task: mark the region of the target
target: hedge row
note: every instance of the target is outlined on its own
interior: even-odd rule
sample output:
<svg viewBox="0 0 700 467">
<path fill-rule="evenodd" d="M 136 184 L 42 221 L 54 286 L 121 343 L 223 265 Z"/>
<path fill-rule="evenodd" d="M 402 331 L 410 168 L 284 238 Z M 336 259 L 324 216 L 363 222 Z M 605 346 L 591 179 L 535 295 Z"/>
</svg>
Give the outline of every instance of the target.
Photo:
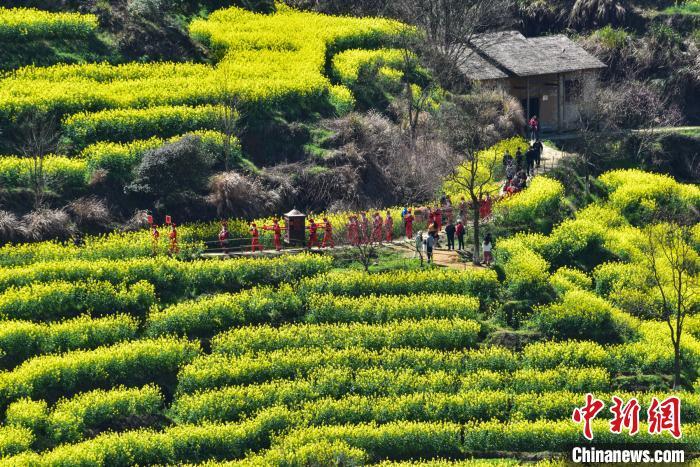
<svg viewBox="0 0 700 467">
<path fill-rule="evenodd" d="M 25 399 L 12 403 L 7 409 L 6 424 L 28 428 L 36 435 L 42 434 L 50 440 L 52 444 L 75 443 L 90 435 L 91 430 L 105 431 L 111 428 L 115 429 L 132 417 L 144 419 L 159 414 L 164 404 L 163 397 L 157 387 L 151 385 L 140 388 L 127 388 L 121 387 L 108 390 L 97 390 L 79 394 L 71 399 L 61 399 L 49 412 L 46 402 Z"/>
<path fill-rule="evenodd" d="M 34 437 L 31 431 L 25 428 L 12 426 L 6 426 L 4 427 L 0 427 L 0 458 L 17 454 L 29 450 L 34 440 Z"/>
<path fill-rule="evenodd" d="M 453 350 L 474 347 L 479 340 L 481 325 L 474 320 L 450 319 L 426 319 L 418 321 L 402 321 L 380 324 L 353 323 L 349 324 L 317 324 L 287 325 L 280 327 L 262 326 L 233 329 L 215 337 L 212 341 L 212 352 L 227 355 L 242 355 L 247 353 L 266 352 L 291 348 L 325 349 L 361 348 L 375 350 L 386 348 L 428 348 L 444 350 Z"/>
<path fill-rule="evenodd" d="M 78 113 L 65 119 L 62 126 L 65 138 L 77 149 L 81 150 L 92 144 L 102 141 L 127 142 L 138 140 L 146 140 L 155 135 L 165 138 L 170 138 L 190 132 L 201 130 L 215 130 L 219 128 L 220 122 L 220 109 L 215 106 L 207 105 L 198 107 L 182 106 L 167 106 L 151 107 L 143 109 L 118 109 Z"/>
<path fill-rule="evenodd" d="M 24 397 L 42 399 L 51 402 L 88 390 L 113 387 L 117 385 L 140 386 L 150 383 L 155 383 L 164 387 L 173 387 L 180 367 L 194 360 L 200 351 L 198 345 L 185 341 L 169 339 L 157 339 L 128 342 L 87 351 L 83 350 L 70 352 L 60 355 L 40 356 L 27 361 L 12 371 L 0 372 L 0 411 L 4 411 L 11 402 Z"/>
<path fill-rule="evenodd" d="M 97 16 L 74 13 L 51 13 L 31 8 L 0 8 L 0 41 L 15 43 L 44 39 L 68 39 L 85 38 L 95 32 L 98 26 Z"/>
<path fill-rule="evenodd" d="M 46 466 L 55 465 L 100 465 L 116 467 L 138 465 L 181 465 L 185 463 L 198 463 L 212 459 L 221 460 L 241 458 L 249 451 L 256 451 L 269 447 L 271 434 L 289 426 L 289 414 L 282 410 L 271 410 L 247 422 L 229 425 L 210 424 L 197 426 L 187 425 L 172 427 L 160 432 L 142 430 L 103 434 L 93 439 L 74 444 L 65 444 L 41 454 L 29 453 L 3 459 L 0 464 L 4 466 L 27 465 Z"/>
<path fill-rule="evenodd" d="M 60 156 L 51 155 L 44 158 L 43 165 L 43 175 L 46 189 L 67 197 L 73 196 L 81 192 L 87 187 L 86 172 L 86 161 Z M 29 158 L 13 156 L 0 156 L 0 186 L 8 190 L 20 188 L 31 189 L 32 181 L 33 159 Z"/>
<path fill-rule="evenodd" d="M 307 311 L 304 317 L 305 321 L 311 323 L 349 323 L 353 322 L 380 323 L 402 319 L 449 318 L 477 319 L 480 305 L 478 299 L 463 295 L 437 293 L 409 294 L 407 295 L 372 295 L 359 297 L 328 294 L 312 294 L 307 297 L 306 302 Z"/>
<path fill-rule="evenodd" d="M 116 315 L 114 316 L 95 319 L 85 316 L 55 324 L 40 324 L 23 321 L 6 321 L 0 322 L 0 368 L 12 368 L 31 357 L 44 354 L 57 353 L 80 349 L 91 349 L 135 338 L 138 331 L 138 321 L 126 315 Z"/>
<path fill-rule="evenodd" d="M 419 372 L 438 370 L 467 372 L 482 368 L 497 371 L 514 370 L 518 364 L 517 359 L 511 351 L 501 348 L 496 347 L 477 350 L 453 351 L 441 351 L 429 349 L 385 349 L 378 352 L 364 349 L 321 350 L 317 349 L 296 349 L 276 351 L 236 357 L 228 357 L 220 355 L 203 356 L 184 368 L 178 377 L 178 393 L 190 393 L 200 390 L 240 384 L 256 384 L 274 379 L 302 377 L 307 375 L 319 366 L 338 366 L 353 369 L 376 367 L 387 369 L 409 368 Z"/>
<path fill-rule="evenodd" d="M 536 176 L 525 190 L 496 203 L 493 210 L 496 221 L 509 228 L 526 226 L 532 228 L 544 219 L 556 220 L 561 208 L 561 204 L 564 198 L 564 187 L 559 181 L 543 176 Z M 552 223 L 548 223 L 550 228 Z"/>
<path fill-rule="evenodd" d="M 169 335 L 186 336 L 192 338 L 210 337 L 219 332 L 235 326 L 262 323 L 277 323 L 297 318 L 303 313 L 302 300 L 289 285 L 282 285 L 276 289 L 268 287 L 258 287 L 233 294 L 219 294 L 194 300 L 181 302 L 150 314 L 147 323 L 147 334 L 152 336 Z"/>
<path fill-rule="evenodd" d="M 123 282 L 130 284 L 145 280 L 154 285 L 158 296 L 166 301 L 177 300 L 183 297 L 205 293 L 222 292 L 233 292 L 256 285 L 274 285 L 327 271 L 331 267 L 332 258 L 319 255 L 290 255 L 272 259 L 251 258 L 223 261 L 202 260 L 186 262 L 164 257 L 155 258 L 135 258 L 124 260 L 74 260 L 39 263 L 28 266 L 0 269 L 0 291 L 4 291 L 13 286 L 18 287 L 38 282 L 64 281 L 68 282 L 83 281 L 90 279 L 118 284 Z"/>
<path fill-rule="evenodd" d="M 423 293 L 463 294 L 478 297 L 482 305 L 490 302 L 497 295 L 499 284 L 495 272 L 488 270 L 469 271 L 469 272 L 449 270 L 428 270 L 424 271 L 393 271 L 389 273 L 367 274 L 360 271 L 334 271 L 324 275 L 306 279 L 301 281 L 299 288 L 301 294 L 306 295 L 313 293 L 328 293 L 336 295 L 361 296 L 374 294 L 385 295 L 397 294 L 404 295 Z"/>
<path fill-rule="evenodd" d="M 256 413 L 270 406 L 283 405 L 294 408 L 324 398 L 338 399 L 349 396 L 376 397 L 396 397 L 413 394 L 454 394 L 460 392 L 496 393 L 507 394 L 512 407 L 525 416 L 536 418 L 545 414 L 557 413 L 557 418 L 562 418 L 563 400 L 568 402 L 588 391 L 604 393 L 610 389 L 610 377 L 605 369 L 581 369 L 565 368 L 555 371 L 546 371 L 539 375 L 533 370 L 520 370 L 514 373 L 504 372 L 479 371 L 463 375 L 441 371 L 432 371 L 421 374 L 410 369 L 390 370 L 379 368 L 367 368 L 354 371 L 347 368 L 324 368 L 311 372 L 306 379 L 280 380 L 246 386 L 232 386 L 191 394 L 183 394 L 176 398 L 170 410 L 172 418 L 182 423 L 197 423 L 203 421 L 234 421 Z M 539 394 L 560 394 L 564 396 L 542 404 L 541 412 L 531 399 Z M 570 416 L 570 409 L 575 405 L 569 405 L 564 417 Z M 502 420 L 508 417 L 503 411 Z M 692 415 L 698 415 L 693 408 Z"/>
<path fill-rule="evenodd" d="M 111 282 L 88 280 L 84 281 L 59 281 L 31 283 L 25 286 L 7 288 L 0 295 L 0 317 L 5 319 L 24 320 L 35 322 L 57 321 L 85 314 L 98 316 L 122 312 L 143 318 L 151 306 L 156 303 L 155 288 L 146 281 L 138 281 L 129 286 L 121 285 L 114 286 Z"/>
</svg>

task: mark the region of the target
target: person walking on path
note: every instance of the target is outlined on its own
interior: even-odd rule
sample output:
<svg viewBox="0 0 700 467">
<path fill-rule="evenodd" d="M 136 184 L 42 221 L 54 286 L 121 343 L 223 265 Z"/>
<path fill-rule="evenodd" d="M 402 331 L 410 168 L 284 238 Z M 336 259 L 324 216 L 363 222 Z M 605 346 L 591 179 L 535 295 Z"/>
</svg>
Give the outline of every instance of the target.
<svg viewBox="0 0 700 467">
<path fill-rule="evenodd" d="M 462 196 L 459 205 L 458 204 L 460 218 L 465 219 L 468 212 L 469 206 L 464 196 Z"/>
<path fill-rule="evenodd" d="M 413 223 L 415 219 L 409 208 L 404 218 L 405 230 L 406 238 L 410 240 L 413 236 Z"/>
<path fill-rule="evenodd" d="M 359 226 L 357 216 L 351 215 L 349 219 L 347 230 L 348 242 L 353 246 L 357 246 L 359 243 Z"/>
<path fill-rule="evenodd" d="M 318 234 L 317 232 L 318 228 L 318 224 L 315 223 L 314 219 L 309 219 L 309 225 L 307 228 L 309 231 L 309 240 L 307 246 L 308 249 L 311 249 L 314 245 L 318 247 L 319 246 L 318 239 Z"/>
<path fill-rule="evenodd" d="M 448 219 L 447 223 L 445 227 L 445 231 L 447 239 L 447 246 L 448 250 L 454 250 L 455 246 L 455 243 L 454 243 L 456 228 L 452 222 Z"/>
<path fill-rule="evenodd" d="M 433 254 L 433 250 L 435 246 L 436 242 L 436 240 L 434 236 L 430 235 L 429 234 L 425 241 L 427 260 L 428 264 L 432 263 Z"/>
<path fill-rule="evenodd" d="M 225 254 L 227 253 L 227 250 L 229 235 L 226 222 L 221 222 L 222 227 L 218 235 L 218 238 L 220 246 Z"/>
<path fill-rule="evenodd" d="M 282 228 L 279 224 L 279 220 L 275 218 L 273 221 L 273 225 L 271 226 L 264 225 L 262 228 L 264 230 L 273 232 L 273 240 L 276 251 L 281 251 L 282 247 L 281 242 L 281 232 L 286 228 Z"/>
<path fill-rule="evenodd" d="M 421 266 L 423 262 L 423 250 L 424 244 L 423 235 L 422 231 L 418 231 L 415 240 L 415 252 L 421 260 Z"/>
<path fill-rule="evenodd" d="M 390 211 L 387 211 L 386 216 L 384 223 L 385 233 L 385 238 L 387 242 L 391 243 L 393 238 L 393 219 L 391 215 Z"/>
<path fill-rule="evenodd" d="M 323 218 L 324 235 L 322 243 L 322 248 L 326 248 L 328 244 L 330 248 L 334 248 L 333 232 L 331 223 L 327 218 Z"/>
<path fill-rule="evenodd" d="M 373 229 L 372 234 L 370 240 L 371 242 L 375 242 L 382 243 L 382 229 L 383 223 L 380 214 L 376 211 L 374 215 L 373 225 Z"/>
<path fill-rule="evenodd" d="M 259 232 L 255 223 L 252 223 L 251 226 L 250 230 L 251 236 L 251 251 L 254 252 L 258 251 L 263 251 L 263 247 L 260 243 L 259 238 Z"/>
<path fill-rule="evenodd" d="M 177 239 L 178 235 L 175 222 L 171 223 L 171 230 L 169 234 L 170 245 L 169 246 L 169 254 L 172 255 L 177 253 L 180 251 L 179 248 Z"/>
<path fill-rule="evenodd" d="M 525 154 L 526 172 L 527 175 L 534 175 L 534 169 L 536 157 L 536 150 L 533 143 L 527 150 Z"/>
<path fill-rule="evenodd" d="M 541 161 L 541 157 L 543 152 L 543 146 L 540 140 L 538 138 L 533 145 L 533 147 L 535 150 L 535 165 L 537 169 L 539 169 Z"/>
<path fill-rule="evenodd" d="M 520 148 L 518 148 L 516 152 L 515 159 L 516 172 L 518 172 L 523 169 L 524 163 L 524 156 Z"/>
<path fill-rule="evenodd" d="M 506 150 L 503 156 L 502 160 L 502 164 L 504 169 L 508 167 L 508 165 L 512 164 L 513 162 L 513 156 L 508 152 L 510 151 Z"/>
<path fill-rule="evenodd" d="M 442 212 L 440 208 L 436 207 L 434 214 L 436 227 L 438 232 L 442 229 Z"/>
<path fill-rule="evenodd" d="M 464 243 L 465 229 L 464 224 L 463 224 L 461 219 L 457 219 L 457 224 L 455 228 L 455 232 L 457 237 L 458 243 L 458 250 L 464 250 Z"/>
<path fill-rule="evenodd" d="M 530 129 L 531 136 L 531 140 L 535 141 L 539 139 L 540 124 L 537 116 L 535 115 L 529 120 L 528 124 Z"/>
<path fill-rule="evenodd" d="M 482 243 L 483 262 L 486 266 L 490 266 L 493 260 L 492 255 L 492 237 L 490 233 L 487 233 Z"/>
</svg>

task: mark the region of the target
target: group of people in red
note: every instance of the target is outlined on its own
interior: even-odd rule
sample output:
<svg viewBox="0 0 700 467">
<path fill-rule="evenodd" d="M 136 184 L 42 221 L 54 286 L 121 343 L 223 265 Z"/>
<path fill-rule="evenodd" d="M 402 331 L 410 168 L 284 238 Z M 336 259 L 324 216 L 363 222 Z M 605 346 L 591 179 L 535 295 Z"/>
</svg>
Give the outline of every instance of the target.
<svg viewBox="0 0 700 467">
<path fill-rule="evenodd" d="M 363 211 L 358 215 L 350 215 L 347 227 L 347 237 L 348 243 L 354 246 L 361 244 L 372 243 L 382 243 L 383 241 L 392 242 L 393 238 L 394 221 L 389 210 L 384 218 L 377 212 L 374 213 L 371 225 L 367 216 L 367 212 Z"/>
</svg>

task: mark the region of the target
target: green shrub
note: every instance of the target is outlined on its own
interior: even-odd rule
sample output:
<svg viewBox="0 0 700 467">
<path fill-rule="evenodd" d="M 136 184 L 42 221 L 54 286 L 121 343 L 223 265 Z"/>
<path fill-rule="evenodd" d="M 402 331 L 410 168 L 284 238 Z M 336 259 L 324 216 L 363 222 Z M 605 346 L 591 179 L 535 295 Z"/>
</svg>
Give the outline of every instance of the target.
<svg viewBox="0 0 700 467">
<path fill-rule="evenodd" d="M 0 411 L 5 409 L 9 403 L 23 397 L 40 398 L 50 402 L 87 390 L 110 387 L 121 384 L 129 386 L 141 386 L 148 383 L 155 383 L 165 387 L 174 386 L 177 374 L 181 366 L 192 361 L 199 352 L 199 347 L 195 344 L 185 341 L 166 339 L 157 339 L 123 343 L 87 351 L 74 351 L 63 354 L 37 357 L 27 361 L 12 371 L 0 373 Z"/>
<path fill-rule="evenodd" d="M 591 340 L 602 343 L 613 343 L 627 341 L 634 337 L 636 333 L 636 329 L 639 325 L 638 321 L 625 313 L 613 307 L 610 303 L 590 292 L 579 290 L 572 290 L 564 295 L 562 302 L 539 308 L 532 322 L 545 337 L 560 340 Z"/>
<path fill-rule="evenodd" d="M 353 323 L 347 324 L 315 324 L 287 325 L 275 328 L 269 326 L 245 327 L 231 330 L 215 337 L 212 342 L 212 352 L 231 355 L 295 348 L 356 348 L 373 349 L 409 347 L 449 350 L 474 347 L 478 341 L 481 325 L 475 321 L 458 319 L 425 319 L 418 321 L 403 321 L 380 324 Z"/>
<path fill-rule="evenodd" d="M 528 345 L 523 349 L 523 366 L 538 369 L 553 369 L 561 366 L 582 367 L 606 367 L 608 360 L 608 355 L 605 350 L 599 343 L 592 342 L 567 341 L 569 342 L 541 342 Z"/>
<path fill-rule="evenodd" d="M 93 439 L 74 444 L 66 444 L 40 454 L 32 453 L 4 459 L 0 462 L 1 466 L 20 465 L 107 465 L 116 467 L 138 465 L 179 465 L 187 463 L 197 463 L 212 459 L 223 460 L 241 458 L 249 451 L 256 451 L 269 447 L 271 434 L 290 426 L 290 416 L 285 410 L 273 409 L 246 422 L 230 425 L 209 424 L 196 426 L 188 425 L 171 427 L 162 432 L 154 432 L 150 430 L 142 430 L 103 434 Z"/>
<path fill-rule="evenodd" d="M 159 389 L 154 386 L 146 386 L 141 388 L 127 388 L 121 387 L 108 390 L 96 390 L 80 394 L 71 399 L 60 400 L 54 407 L 47 420 L 48 431 L 53 439 L 57 444 L 79 442 L 92 430 L 104 431 L 109 428 L 119 428 L 120 424 L 130 417 L 146 417 L 158 414 L 163 406 L 164 401 Z"/>
<path fill-rule="evenodd" d="M 85 316 L 55 324 L 41 324 L 19 321 L 5 321 L 0 328 L 0 368 L 12 368 L 31 357 L 38 355 L 63 352 L 80 349 L 91 349 L 135 338 L 138 330 L 138 323 L 133 318 L 123 315 L 95 319 Z"/>
<path fill-rule="evenodd" d="M 524 247 L 517 251 L 512 251 L 506 262 L 502 264 L 506 277 L 505 288 L 510 298 L 514 300 L 524 301 L 530 304 L 543 304 L 553 300 L 555 293 L 548 281 L 549 271 L 549 265 L 544 258 L 528 248 Z"/>
<path fill-rule="evenodd" d="M 193 338 L 210 337 L 217 333 L 235 326 L 263 323 L 278 323 L 295 319 L 302 314 L 302 301 L 289 285 L 283 285 L 276 289 L 263 287 L 246 290 L 233 294 L 222 294 L 204 297 L 198 300 L 182 302 L 149 314 L 147 325 L 147 334 L 154 336 L 171 334 Z"/>
<path fill-rule="evenodd" d="M 513 369 L 519 364 L 513 353 L 503 348 L 494 347 L 481 350 L 456 351 L 448 352 L 426 349 L 384 349 L 380 351 L 373 351 L 362 349 L 294 349 L 231 357 L 219 355 L 206 356 L 198 359 L 184 368 L 178 377 L 178 394 L 191 393 L 199 390 L 219 388 L 225 386 L 260 383 L 276 379 L 304 377 L 320 366 L 332 366 L 353 369 L 376 367 L 387 369 L 409 368 L 419 372 L 434 370 L 457 371 L 473 371 L 480 368 L 499 370 Z"/>
<path fill-rule="evenodd" d="M 593 283 L 592 278 L 584 272 L 577 269 L 564 266 L 560 268 L 550 277 L 549 281 L 552 286 L 559 295 L 562 296 L 568 292 L 574 290 L 588 290 L 592 289 Z"/>
<path fill-rule="evenodd" d="M 45 435 L 48 428 L 48 404 L 44 401 L 36 401 L 26 398 L 24 398 L 10 404 L 6 413 L 6 424 L 10 426 L 23 427 L 30 431 L 35 437 Z"/>
<path fill-rule="evenodd" d="M 95 316 L 124 312 L 141 317 L 145 317 L 147 310 L 156 302 L 154 287 L 145 281 L 137 282 L 128 287 L 123 285 L 115 286 L 108 282 L 89 280 L 85 282 L 67 282 L 59 281 L 44 283 L 35 283 L 26 286 L 6 289 L 0 295 L 0 315 L 7 319 L 26 320 L 37 322 L 52 321 L 75 317 L 85 313 Z"/>
<path fill-rule="evenodd" d="M 312 294 L 308 296 L 306 302 L 307 312 L 304 317 L 305 322 L 316 323 L 348 323 L 352 322 L 379 323 L 403 319 L 448 318 L 455 318 L 474 319 L 478 317 L 479 303 L 478 299 L 462 295 L 436 294 L 427 293 L 402 296 L 380 295 L 373 295 L 357 297 L 349 296 L 339 296 L 331 294 Z"/>
<path fill-rule="evenodd" d="M 34 440 L 32 432 L 26 428 L 14 426 L 7 426 L 5 427 L 0 427 L 0 458 L 4 458 L 7 456 L 11 456 L 29 450 Z M 7 465 L 12 465 L 8 463 Z"/>
<path fill-rule="evenodd" d="M 564 197 L 564 187 L 559 181 L 542 176 L 536 176 L 525 190 L 498 202 L 494 206 L 494 217 L 499 225 L 507 229 L 520 228 L 524 227 L 529 230 L 548 231 L 559 218 L 561 210 L 561 204 Z"/>
<path fill-rule="evenodd" d="M 428 271 L 393 271 L 389 273 L 367 274 L 360 271 L 345 271 L 333 272 L 320 276 L 302 280 L 299 287 L 300 293 L 304 295 L 311 293 L 328 293 L 337 295 L 362 296 L 375 294 L 382 295 L 394 294 L 399 295 L 426 293 L 462 294 L 478 297 L 482 305 L 490 303 L 496 296 L 499 286 L 495 272 L 488 270 L 482 270 L 465 272 L 450 270 L 432 270 Z"/>
</svg>

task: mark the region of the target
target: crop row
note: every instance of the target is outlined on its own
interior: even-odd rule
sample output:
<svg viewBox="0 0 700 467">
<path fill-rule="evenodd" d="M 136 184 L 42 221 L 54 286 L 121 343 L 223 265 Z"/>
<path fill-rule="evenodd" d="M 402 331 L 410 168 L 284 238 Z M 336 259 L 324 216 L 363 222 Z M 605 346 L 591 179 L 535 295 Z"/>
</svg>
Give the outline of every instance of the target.
<svg viewBox="0 0 700 467">
<path fill-rule="evenodd" d="M 51 322 L 86 314 L 98 316 L 121 312 L 144 318 L 151 306 L 157 302 L 153 285 L 144 281 L 138 281 L 127 287 L 122 284 L 114 286 L 113 282 L 89 280 L 83 281 L 64 281 L 36 282 L 24 286 L 7 288 L 0 295 L 0 315 L 3 319 L 22 320 L 37 322 Z"/>
<path fill-rule="evenodd" d="M 505 226 L 512 227 L 525 227 L 540 219 L 558 212 L 564 196 L 564 187 L 559 181 L 543 176 L 534 177 L 528 187 L 523 191 L 498 202 L 494 206 L 494 216 Z"/>
<path fill-rule="evenodd" d="M 496 296 L 499 286 L 496 273 L 490 270 L 460 271 L 446 270 L 394 271 L 390 273 L 374 274 L 369 275 L 359 271 L 336 271 L 302 280 L 299 285 L 299 292 L 305 296 L 311 293 L 329 293 L 335 295 L 359 296 L 375 294 L 382 295 L 408 295 L 418 293 L 436 293 L 461 294 L 478 297 L 482 305 L 490 303 Z"/>
<path fill-rule="evenodd" d="M 86 172 L 86 161 L 59 156 L 51 155 L 46 157 L 43 162 L 43 174 L 45 187 L 49 190 L 67 197 L 79 193 L 87 187 Z M 33 159 L 15 156 L 0 156 L 0 185 L 7 189 L 28 188 L 32 187 Z"/>
<path fill-rule="evenodd" d="M 22 287 L 32 283 L 60 281 L 72 282 L 89 280 L 105 281 L 115 284 L 123 283 L 132 284 L 144 280 L 154 285 L 157 295 L 166 301 L 196 294 L 218 292 L 235 291 L 256 285 L 274 285 L 323 272 L 330 268 L 332 261 L 331 257 L 308 255 L 287 256 L 271 259 L 257 258 L 217 261 L 202 260 L 185 262 L 163 257 L 155 258 L 135 258 L 124 260 L 74 260 L 39 263 L 21 267 L 0 269 L 0 291 L 5 291 L 12 287 Z"/>
<path fill-rule="evenodd" d="M 0 8 L 0 40 L 6 42 L 21 42 L 42 39 L 66 39 L 83 38 L 93 33 L 98 27 L 97 16 L 73 13 L 54 13 L 28 8 Z"/>
<path fill-rule="evenodd" d="M 254 419 L 242 423 L 229 425 L 211 424 L 195 426 L 188 425 L 172 427 L 160 432 L 149 430 L 139 430 L 120 433 L 105 433 L 93 439 L 74 444 L 65 444 L 41 454 L 33 453 L 26 453 L 0 460 L 0 466 L 31 465 L 39 466 L 62 465 L 100 465 L 116 467 L 138 465 L 181 465 L 187 463 L 197 463 L 212 459 L 220 460 L 241 458 L 249 451 L 258 451 L 269 446 L 271 435 L 289 425 L 289 414 L 281 410 L 272 410 Z"/>
<path fill-rule="evenodd" d="M 354 369 L 329 367 L 314 369 L 304 378 L 285 380 L 277 379 L 258 384 L 228 387 L 178 396 L 171 408 L 171 417 L 183 423 L 194 423 L 204 421 L 234 421 L 256 413 L 270 406 L 282 405 L 298 408 L 305 404 L 326 398 L 335 399 L 352 396 L 359 396 L 371 399 L 386 397 L 398 398 L 415 394 L 450 394 L 476 392 L 487 398 L 490 393 L 497 398 L 507 397 L 508 403 L 497 417 L 507 419 L 510 408 L 517 406 L 517 412 L 527 419 L 567 417 L 571 415 L 572 403 L 577 397 L 582 400 L 581 392 L 592 391 L 598 394 L 608 391 L 611 383 L 608 372 L 604 369 L 591 369 L 563 368 L 545 371 L 526 369 L 513 372 L 482 370 L 461 374 L 453 371 L 433 370 L 423 373 L 407 368 L 398 370 L 375 367 Z M 538 405 L 533 403 L 532 394 L 547 394 L 548 399 Z M 690 408 L 684 408 L 685 414 L 697 418 L 697 402 Z"/>
<path fill-rule="evenodd" d="M 332 85 L 322 72 L 327 57 L 343 49 L 376 47 L 387 41 L 402 28 L 397 22 L 381 19 L 334 17 L 282 7 L 275 14 L 261 15 L 239 8 L 218 10 L 205 19 L 195 20 L 190 27 L 192 35 L 210 45 L 220 62 L 216 67 L 188 64 L 155 64 L 119 67 L 99 66 L 94 74 L 85 73 L 85 65 L 36 68 L 0 80 L 0 124 L 9 123 L 15 115 L 31 107 L 64 115 L 122 108 L 139 108 L 171 106 L 198 106 L 220 102 L 226 96 L 237 95 L 248 114 L 270 108 L 297 109 L 303 108 L 350 110 L 354 102 L 348 89 Z M 147 138 L 156 133 L 144 134 L 149 118 L 147 114 L 133 116 L 132 120 L 117 118 L 113 136 L 135 138 L 135 132 L 127 127 L 139 129 L 139 139 Z M 93 116 L 79 117 L 84 124 L 69 132 L 78 144 L 85 144 L 92 128 L 101 132 L 110 124 L 98 114 L 93 125 L 89 122 Z M 135 121 L 143 118 L 147 121 L 142 125 Z"/>
<path fill-rule="evenodd" d="M 163 397 L 157 387 L 150 385 L 139 388 L 127 388 L 121 387 L 109 390 L 98 390 L 82 393 L 71 399 L 61 399 L 50 411 L 45 401 L 34 401 L 27 399 L 22 399 L 11 404 L 7 409 L 6 424 L 12 426 L 23 427 L 32 431 L 36 438 L 44 437 L 49 444 L 75 443 L 89 436 L 91 430 L 105 430 L 109 428 L 117 428 L 130 418 L 138 417 L 143 419 L 158 415 L 164 406 Z"/>
<path fill-rule="evenodd" d="M 347 86 L 355 83 L 363 66 L 378 66 L 380 75 L 388 79 L 395 81 L 399 81 L 404 73 L 400 71 L 404 64 L 404 55 L 403 51 L 396 49 L 389 49 L 384 48 L 374 50 L 352 49 L 341 52 L 334 56 L 331 64 L 334 77 Z"/>
<path fill-rule="evenodd" d="M 138 330 L 138 321 L 126 315 L 116 315 L 108 317 L 93 319 L 88 316 L 84 316 L 71 320 L 53 324 L 37 323 L 22 321 L 0 321 L 0 368 L 8 369 L 16 366 L 29 358 L 39 355 L 63 352 L 80 349 L 91 349 L 135 338 Z"/>
<path fill-rule="evenodd" d="M 337 349 L 358 347 L 375 350 L 387 348 L 427 348 L 450 350 L 474 347 L 479 340 L 481 326 L 477 321 L 457 319 L 430 319 L 401 321 L 382 324 L 353 323 L 347 324 L 296 324 L 274 327 L 267 325 L 233 329 L 214 337 L 212 341 L 212 352 L 225 355 L 240 355 L 251 353 L 297 348 Z"/>
<path fill-rule="evenodd" d="M 520 355 L 499 346 L 475 350 L 445 351 L 422 348 L 407 349 L 395 348 L 386 348 L 376 351 L 360 348 L 338 349 L 318 349 L 296 348 L 236 356 L 212 355 L 199 358 L 182 370 L 178 381 L 180 394 L 227 386 L 254 384 L 270 380 L 303 377 L 319 366 L 330 366 L 354 369 L 377 367 L 390 370 L 399 368 L 412 369 L 418 372 L 437 370 L 466 374 L 481 370 L 501 371 L 532 370 L 527 376 L 533 380 L 533 386 L 545 383 L 539 379 L 543 374 L 554 384 L 570 376 L 560 371 L 562 367 L 585 368 L 608 368 L 611 374 L 624 373 L 671 373 L 673 362 L 670 346 L 650 339 L 627 344 L 605 347 L 592 342 L 542 342 L 526 346 Z M 685 355 L 694 366 L 698 358 L 697 344 L 693 343 Z M 606 371 L 595 377 L 596 371 L 591 371 L 592 378 L 598 379 L 601 389 L 609 385 L 608 375 Z M 571 378 L 570 383 L 579 386 L 580 380 Z"/>
<path fill-rule="evenodd" d="M 140 386 L 150 383 L 155 383 L 162 387 L 174 387 L 179 368 L 192 361 L 199 353 L 199 346 L 190 342 L 170 339 L 157 339 L 127 342 L 91 350 L 72 351 L 59 355 L 40 356 L 29 360 L 11 371 L 0 372 L 0 412 L 4 411 L 11 402 L 26 397 L 53 402 L 76 393 L 94 389 L 107 388 L 119 385 Z"/>
<path fill-rule="evenodd" d="M 444 318 L 459 318 L 472 319 L 477 317 L 479 305 L 477 299 L 461 295 L 433 294 L 414 294 L 405 296 L 377 295 L 362 297 L 335 296 L 328 294 L 310 294 L 304 302 L 288 284 L 275 289 L 264 287 L 245 290 L 235 294 L 220 294 L 175 304 L 148 315 L 147 332 L 152 336 L 172 334 L 191 337 L 208 337 L 235 326 L 268 323 L 274 324 L 301 319 L 310 323 L 382 323 L 403 319 Z"/>
</svg>

